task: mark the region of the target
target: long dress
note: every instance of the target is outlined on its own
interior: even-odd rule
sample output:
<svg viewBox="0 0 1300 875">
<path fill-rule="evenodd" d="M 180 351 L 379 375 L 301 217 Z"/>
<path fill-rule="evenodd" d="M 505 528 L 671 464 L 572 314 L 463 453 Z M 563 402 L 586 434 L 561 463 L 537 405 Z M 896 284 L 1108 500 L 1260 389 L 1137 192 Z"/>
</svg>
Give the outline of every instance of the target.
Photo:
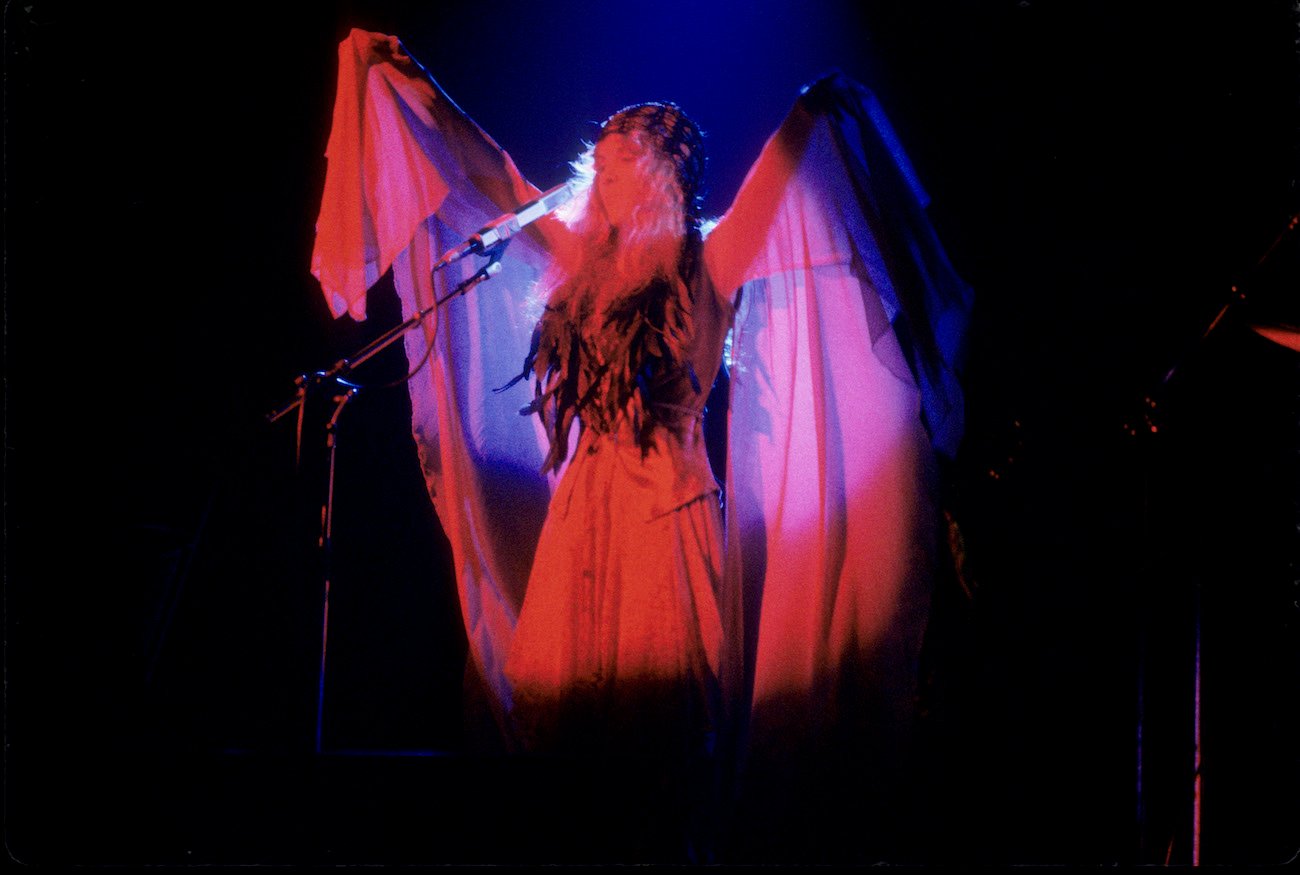
<svg viewBox="0 0 1300 875">
<path fill-rule="evenodd" d="M 692 334 L 685 349 L 688 365 L 655 390 L 660 413 L 647 442 L 639 439 L 630 410 L 608 428 L 585 424 L 575 451 L 551 499 L 505 669 L 512 691 L 514 715 L 530 748 L 622 752 L 652 748 L 659 752 L 699 753 L 710 748 L 722 716 L 720 681 L 723 631 L 717 602 L 722 584 L 723 545 L 718 486 L 710 466 L 703 428 L 706 391 L 718 372 L 734 308 L 717 294 L 701 272 L 691 295 Z M 607 327 L 601 314 L 592 314 L 579 326 L 594 357 L 601 357 Z"/>
</svg>

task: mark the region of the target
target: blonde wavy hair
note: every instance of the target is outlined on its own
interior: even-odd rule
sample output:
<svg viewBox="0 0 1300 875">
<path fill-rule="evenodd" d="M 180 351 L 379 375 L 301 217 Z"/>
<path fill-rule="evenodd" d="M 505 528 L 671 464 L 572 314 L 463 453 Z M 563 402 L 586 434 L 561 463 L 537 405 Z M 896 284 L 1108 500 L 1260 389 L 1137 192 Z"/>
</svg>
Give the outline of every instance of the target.
<svg viewBox="0 0 1300 875">
<path fill-rule="evenodd" d="M 673 160 L 656 146 L 655 140 L 636 131 L 621 132 L 637 150 L 632 168 L 641 181 L 642 196 L 619 227 L 612 225 L 593 187 L 597 176 L 593 143 L 573 162 L 575 195 L 555 216 L 571 231 L 568 242 L 558 248 L 533 297 L 540 316 L 523 372 L 504 388 L 530 375 L 536 378 L 533 401 L 520 412 L 540 415 L 551 445 L 541 470 L 557 470 L 567 455 L 569 431 L 575 419 L 603 433 L 628 420 L 646 452 L 656 424 L 677 425 L 668 387 L 686 375 L 695 383 L 686 351 L 693 333 L 692 296 L 687 275 L 695 268 L 687 253 L 697 233 Z"/>
<path fill-rule="evenodd" d="M 555 213 L 573 234 L 574 246 L 559 253 L 538 287 L 538 297 L 551 309 L 568 309 L 583 300 L 605 306 L 657 280 L 680 283 L 679 268 L 688 225 L 683 193 L 672 161 L 658 151 L 647 137 L 636 131 L 624 134 L 639 150 L 634 169 L 644 182 L 645 199 L 635 205 L 627 221 L 619 228 L 612 226 L 594 192 L 595 170 L 595 144 L 588 143 L 583 153 L 571 163 L 575 196 Z"/>
</svg>

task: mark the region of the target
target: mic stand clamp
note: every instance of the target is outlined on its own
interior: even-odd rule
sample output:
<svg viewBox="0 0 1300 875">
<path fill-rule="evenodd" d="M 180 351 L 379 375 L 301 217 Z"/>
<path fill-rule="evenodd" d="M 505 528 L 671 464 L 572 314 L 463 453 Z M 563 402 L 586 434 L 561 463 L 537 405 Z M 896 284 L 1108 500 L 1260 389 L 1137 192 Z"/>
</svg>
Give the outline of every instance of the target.
<svg viewBox="0 0 1300 875">
<path fill-rule="evenodd" d="M 480 283 L 500 272 L 502 268 L 500 262 L 505 250 L 510 240 L 506 239 L 482 253 L 490 259 L 473 274 L 436 302 L 434 308 L 441 305 L 455 297 L 465 294 Z M 443 266 L 441 259 L 434 269 L 434 273 Z"/>
</svg>

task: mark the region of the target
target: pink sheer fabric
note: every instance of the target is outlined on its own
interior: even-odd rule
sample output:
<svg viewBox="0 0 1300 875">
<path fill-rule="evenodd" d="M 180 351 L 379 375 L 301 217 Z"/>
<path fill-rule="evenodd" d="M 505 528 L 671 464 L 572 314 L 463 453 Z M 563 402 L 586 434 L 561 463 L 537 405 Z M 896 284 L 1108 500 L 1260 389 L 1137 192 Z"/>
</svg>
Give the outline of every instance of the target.
<svg viewBox="0 0 1300 875">
<path fill-rule="evenodd" d="M 419 63 L 409 56 L 396 37 L 353 29 L 338 49 L 338 79 L 327 151 L 327 171 L 312 257 L 312 272 L 320 281 L 333 315 L 365 320 L 365 293 L 411 244 L 426 221 L 437 215 L 454 235 L 467 226 L 458 243 L 486 221 L 536 196 L 540 191 L 523 179 L 510 157 L 445 95 Z M 528 229 L 525 236 L 533 245 L 542 244 L 546 227 L 559 230 L 555 223 L 541 223 Z"/>
<path fill-rule="evenodd" d="M 932 449 L 921 419 L 920 394 L 863 261 L 879 259 L 879 252 L 857 248 L 850 232 L 863 221 L 829 122 L 797 107 L 768 143 L 732 207 L 710 236 L 707 257 L 712 274 L 721 282 L 743 281 L 733 336 L 728 461 L 727 567 L 723 603 L 730 631 L 730 697 L 749 712 L 746 748 L 751 758 L 790 762 L 790 750 L 844 729 L 848 720 L 903 724 L 913 701 L 919 651 L 928 611 L 930 573 L 937 549 Z M 862 711 L 870 698 L 887 707 L 871 715 Z"/>
<path fill-rule="evenodd" d="M 505 668 L 533 565 L 636 562 L 656 581 L 664 574 L 692 581 L 683 589 L 649 586 L 644 603 L 590 606 L 595 613 L 561 620 L 567 627 L 628 609 L 644 614 L 689 598 L 696 628 L 682 632 L 682 614 L 662 611 L 671 640 L 699 639 L 692 649 L 591 638 L 625 665 L 666 660 L 721 676 L 731 716 L 748 721 L 745 743 L 755 759 L 844 725 L 872 723 L 887 735 L 905 722 L 916 683 L 916 659 L 926 615 L 929 575 L 937 555 L 933 446 L 952 452 L 961 427 L 953 369 L 970 294 L 951 273 L 923 217 L 923 198 L 885 128 L 853 85 L 835 80 L 800 101 L 768 143 L 733 204 L 704 245 L 708 276 L 737 305 L 733 338 L 724 550 L 719 570 L 713 521 L 696 511 L 659 541 L 582 523 L 553 538 L 546 511 L 558 478 L 538 475 L 546 440 L 533 419 L 518 416 L 519 396 L 490 391 L 519 371 L 536 317 L 527 297 L 562 232 L 546 219 L 510 245 L 502 274 L 449 305 L 406 342 L 412 362 L 433 342 L 433 363 L 412 382 L 413 430 L 431 495 L 453 548 L 473 672 L 486 685 L 503 733 L 510 734 L 513 688 Z M 313 268 L 336 315 L 364 316 L 364 290 L 390 264 L 408 316 L 473 269 L 465 261 L 430 279 L 433 260 L 495 216 L 536 195 L 504 153 L 446 98 L 391 37 L 354 31 L 340 47 L 340 80 Z M 560 669 L 522 666 L 533 656 L 515 656 L 520 676 L 564 678 Z M 890 242 L 881 225 L 896 219 L 910 237 Z M 582 476 L 612 478 L 615 454 Z M 918 299 L 902 294 L 904 272 L 927 291 Z M 700 580 L 718 581 L 713 611 Z M 585 527 L 611 539 L 583 542 Z M 558 652 L 545 641 L 527 653 Z M 693 531 L 692 543 L 668 544 Z"/>
</svg>

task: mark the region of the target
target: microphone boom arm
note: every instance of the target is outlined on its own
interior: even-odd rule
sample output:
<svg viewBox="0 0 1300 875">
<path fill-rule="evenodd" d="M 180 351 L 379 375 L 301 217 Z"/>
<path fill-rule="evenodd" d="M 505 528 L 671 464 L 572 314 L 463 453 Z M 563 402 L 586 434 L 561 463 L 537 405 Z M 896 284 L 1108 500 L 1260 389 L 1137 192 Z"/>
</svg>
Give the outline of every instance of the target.
<svg viewBox="0 0 1300 875">
<path fill-rule="evenodd" d="M 490 222 L 462 243 L 445 252 L 433 266 L 434 272 L 471 254 L 487 255 L 497 246 L 506 242 L 526 226 L 550 213 L 572 198 L 574 192 L 567 182 L 554 187 L 513 211 L 505 214 Z"/>
</svg>

